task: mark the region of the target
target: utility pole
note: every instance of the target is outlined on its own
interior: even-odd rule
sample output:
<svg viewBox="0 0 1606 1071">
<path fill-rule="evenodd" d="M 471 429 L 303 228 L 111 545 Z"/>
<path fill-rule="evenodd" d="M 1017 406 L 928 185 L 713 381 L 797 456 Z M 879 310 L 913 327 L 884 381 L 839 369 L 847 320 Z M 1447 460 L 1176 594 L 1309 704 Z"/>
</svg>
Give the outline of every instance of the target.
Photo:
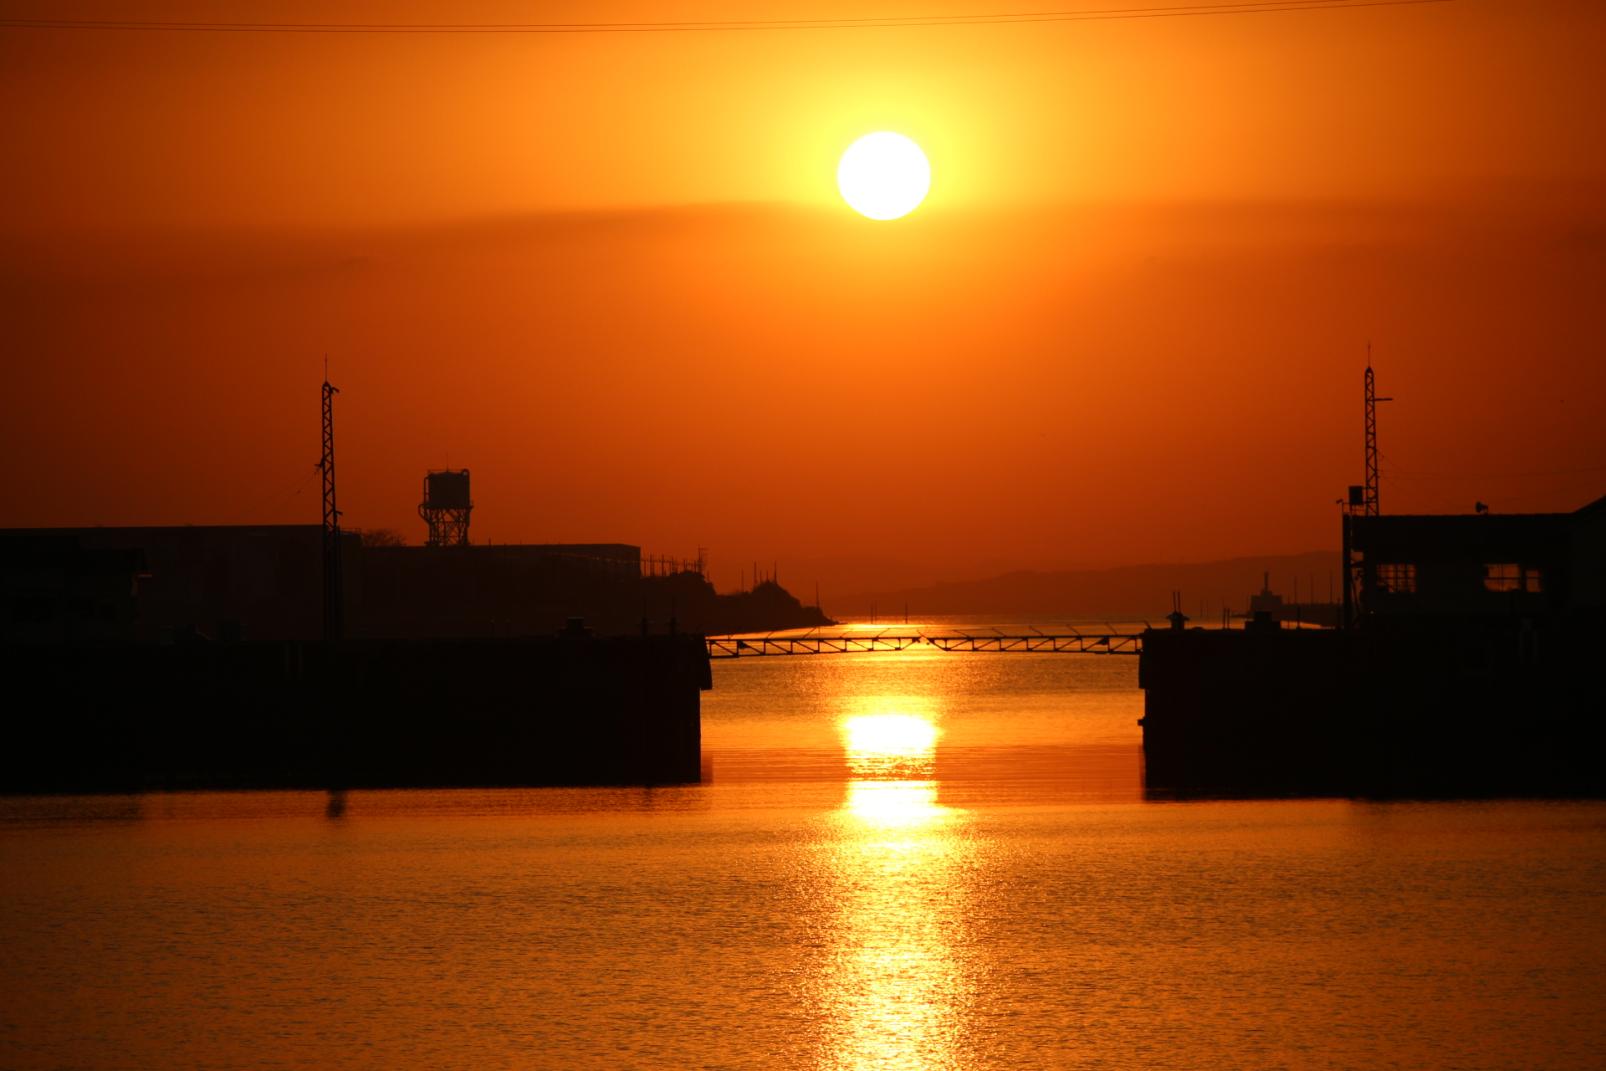
<svg viewBox="0 0 1606 1071">
<path fill-rule="evenodd" d="M 339 512 L 337 508 L 333 400 L 338 391 L 327 379 L 327 362 L 322 387 L 322 453 L 318 466 L 322 475 L 323 622 L 324 640 L 329 641 L 341 640 L 343 631 L 343 590 L 341 566 Z"/>
</svg>

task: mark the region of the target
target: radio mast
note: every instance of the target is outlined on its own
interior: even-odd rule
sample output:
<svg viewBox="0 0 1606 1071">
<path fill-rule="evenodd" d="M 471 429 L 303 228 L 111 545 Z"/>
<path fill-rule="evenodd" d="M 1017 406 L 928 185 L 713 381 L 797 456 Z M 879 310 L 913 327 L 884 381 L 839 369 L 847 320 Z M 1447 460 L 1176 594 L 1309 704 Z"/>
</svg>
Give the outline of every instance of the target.
<svg viewBox="0 0 1606 1071">
<path fill-rule="evenodd" d="M 343 589 L 341 568 L 339 512 L 337 508 L 333 400 L 338 390 L 327 380 L 327 362 L 322 387 L 322 453 L 318 466 L 322 475 L 323 625 L 325 641 L 340 640 L 343 630 Z"/>
<path fill-rule="evenodd" d="M 1379 457 L 1377 441 L 1377 424 L 1376 407 L 1378 403 L 1393 400 L 1387 397 L 1378 398 L 1375 391 L 1375 375 L 1370 363 L 1371 347 L 1368 342 L 1368 358 L 1364 376 L 1364 415 L 1365 457 L 1364 516 L 1376 516 L 1380 514 L 1379 495 Z"/>
</svg>

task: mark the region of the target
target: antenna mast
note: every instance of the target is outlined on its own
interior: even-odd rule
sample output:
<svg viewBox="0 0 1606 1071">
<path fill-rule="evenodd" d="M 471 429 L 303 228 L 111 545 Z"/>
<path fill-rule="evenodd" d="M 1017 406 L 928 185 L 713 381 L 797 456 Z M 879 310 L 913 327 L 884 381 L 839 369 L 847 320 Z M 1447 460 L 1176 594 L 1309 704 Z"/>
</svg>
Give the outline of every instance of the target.
<svg viewBox="0 0 1606 1071">
<path fill-rule="evenodd" d="M 325 641 L 340 640 L 343 630 L 343 591 L 341 567 L 339 512 L 337 507 L 333 400 L 338 390 L 327 380 L 327 367 L 322 389 L 322 453 L 318 466 L 322 476 L 323 620 Z"/>
<path fill-rule="evenodd" d="M 1380 514 L 1379 495 L 1379 455 L 1377 441 L 1377 424 L 1376 405 L 1393 399 L 1376 397 L 1374 372 L 1370 364 L 1371 346 L 1368 342 L 1368 360 L 1364 376 L 1364 420 L 1365 454 L 1364 516 L 1376 516 Z"/>
<path fill-rule="evenodd" d="M 1350 487 L 1348 500 L 1342 515 L 1342 557 L 1345 573 L 1342 615 L 1345 627 L 1352 627 L 1365 610 L 1363 603 L 1365 561 L 1355 547 L 1356 516 L 1375 517 L 1380 515 L 1379 490 L 1379 468 L 1380 454 L 1377 442 L 1377 404 L 1393 399 L 1376 395 L 1375 374 L 1371 364 L 1371 343 L 1367 344 L 1367 363 L 1364 374 L 1364 485 Z"/>
</svg>

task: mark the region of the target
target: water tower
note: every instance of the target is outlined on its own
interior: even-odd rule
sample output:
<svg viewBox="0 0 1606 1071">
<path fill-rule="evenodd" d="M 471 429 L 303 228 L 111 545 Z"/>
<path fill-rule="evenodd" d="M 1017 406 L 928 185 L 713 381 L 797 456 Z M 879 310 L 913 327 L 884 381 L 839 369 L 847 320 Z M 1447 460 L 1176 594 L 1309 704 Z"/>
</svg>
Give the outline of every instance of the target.
<svg viewBox="0 0 1606 1071">
<path fill-rule="evenodd" d="M 465 470 L 427 471 L 423 486 L 423 498 L 418 512 L 429 528 L 426 546 L 468 546 L 468 533 L 472 503 L 470 497 L 470 472 Z"/>
</svg>

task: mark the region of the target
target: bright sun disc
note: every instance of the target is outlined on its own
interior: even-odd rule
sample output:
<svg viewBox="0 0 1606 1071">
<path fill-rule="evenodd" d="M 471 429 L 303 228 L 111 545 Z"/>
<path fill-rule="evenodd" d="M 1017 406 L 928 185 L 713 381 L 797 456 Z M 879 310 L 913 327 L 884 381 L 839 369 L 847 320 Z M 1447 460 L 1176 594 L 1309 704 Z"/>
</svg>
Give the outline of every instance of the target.
<svg viewBox="0 0 1606 1071">
<path fill-rule="evenodd" d="M 842 156 L 837 171 L 837 182 L 842 196 L 851 207 L 866 217 L 877 220 L 897 219 L 909 213 L 923 201 L 930 187 L 930 165 L 924 153 L 914 141 L 900 134 L 882 131 L 865 135 L 849 146 Z"/>
</svg>

